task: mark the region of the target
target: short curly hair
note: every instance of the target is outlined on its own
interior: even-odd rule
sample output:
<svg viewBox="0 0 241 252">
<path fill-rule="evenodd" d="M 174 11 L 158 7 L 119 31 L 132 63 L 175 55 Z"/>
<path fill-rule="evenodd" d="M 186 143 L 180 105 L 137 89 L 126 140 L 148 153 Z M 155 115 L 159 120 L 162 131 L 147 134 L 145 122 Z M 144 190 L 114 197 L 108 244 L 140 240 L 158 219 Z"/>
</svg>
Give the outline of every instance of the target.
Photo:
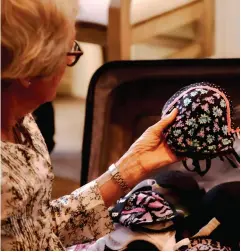
<svg viewBox="0 0 241 252">
<path fill-rule="evenodd" d="M 71 40 L 74 36 L 75 28 L 74 24 L 78 11 L 78 4 L 77 0 L 2 0 L 1 13 L 2 30 L 1 37 L 1 48 L 2 60 L 1 69 L 2 79 L 12 79 L 42 76 L 49 76 L 55 72 L 66 59 L 65 57 L 70 47 Z"/>
</svg>

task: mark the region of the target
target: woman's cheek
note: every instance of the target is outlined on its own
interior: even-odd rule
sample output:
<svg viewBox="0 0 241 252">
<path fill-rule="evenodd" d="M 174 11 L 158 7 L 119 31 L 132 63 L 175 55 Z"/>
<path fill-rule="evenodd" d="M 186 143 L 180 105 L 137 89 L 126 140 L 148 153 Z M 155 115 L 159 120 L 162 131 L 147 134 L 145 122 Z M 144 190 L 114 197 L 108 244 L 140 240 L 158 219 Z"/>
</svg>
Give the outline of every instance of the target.
<svg viewBox="0 0 241 252">
<path fill-rule="evenodd" d="M 55 87 L 58 87 L 60 83 L 60 82 L 63 77 L 66 67 L 67 66 L 63 66 L 59 71 L 58 74 L 53 77 L 53 83 Z"/>
</svg>

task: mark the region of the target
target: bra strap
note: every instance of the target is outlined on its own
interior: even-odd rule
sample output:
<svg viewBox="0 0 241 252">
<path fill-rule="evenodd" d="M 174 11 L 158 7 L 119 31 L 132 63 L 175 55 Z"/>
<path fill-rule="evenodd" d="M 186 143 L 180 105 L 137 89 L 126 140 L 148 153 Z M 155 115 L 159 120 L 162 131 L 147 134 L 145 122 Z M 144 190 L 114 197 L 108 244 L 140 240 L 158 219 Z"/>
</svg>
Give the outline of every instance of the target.
<svg viewBox="0 0 241 252">
<path fill-rule="evenodd" d="M 232 153 L 238 162 L 240 163 L 240 157 L 237 152 L 236 152 L 233 148 Z"/>
<path fill-rule="evenodd" d="M 182 161 L 184 166 L 188 171 L 193 172 L 197 172 L 200 176 L 204 176 L 209 170 L 211 167 L 211 159 L 206 159 L 206 168 L 203 172 L 201 169 L 200 165 L 199 160 L 193 159 L 192 165 L 195 167 L 192 169 L 189 168 L 187 164 L 186 160 L 184 160 Z"/>
<path fill-rule="evenodd" d="M 237 166 L 233 160 L 232 160 L 231 156 L 225 155 L 226 158 L 229 162 L 233 168 L 237 168 Z"/>
<path fill-rule="evenodd" d="M 186 160 L 182 160 L 182 162 L 184 166 L 187 170 L 191 172 L 195 172 L 195 167 L 193 170 L 188 167 Z"/>
</svg>

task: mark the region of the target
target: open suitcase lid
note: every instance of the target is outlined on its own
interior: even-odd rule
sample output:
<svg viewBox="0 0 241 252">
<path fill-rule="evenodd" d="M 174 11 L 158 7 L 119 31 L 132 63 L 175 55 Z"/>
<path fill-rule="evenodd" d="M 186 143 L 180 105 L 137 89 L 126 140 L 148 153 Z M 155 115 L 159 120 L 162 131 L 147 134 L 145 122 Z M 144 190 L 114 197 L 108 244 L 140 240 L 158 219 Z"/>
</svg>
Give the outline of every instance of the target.
<svg viewBox="0 0 241 252">
<path fill-rule="evenodd" d="M 133 142 L 137 138 L 143 133 L 145 129 L 159 120 L 161 116 L 161 111 L 167 99 L 182 87 L 197 82 L 205 81 L 212 82 L 227 90 L 233 101 L 233 107 L 239 105 L 240 101 L 240 59 L 191 59 L 189 60 L 171 60 L 139 61 L 129 61 L 111 62 L 106 64 L 99 68 L 93 76 L 91 80 L 86 101 L 86 110 L 82 153 L 81 186 L 101 175 L 112 163 L 117 161 L 128 149 Z"/>
</svg>

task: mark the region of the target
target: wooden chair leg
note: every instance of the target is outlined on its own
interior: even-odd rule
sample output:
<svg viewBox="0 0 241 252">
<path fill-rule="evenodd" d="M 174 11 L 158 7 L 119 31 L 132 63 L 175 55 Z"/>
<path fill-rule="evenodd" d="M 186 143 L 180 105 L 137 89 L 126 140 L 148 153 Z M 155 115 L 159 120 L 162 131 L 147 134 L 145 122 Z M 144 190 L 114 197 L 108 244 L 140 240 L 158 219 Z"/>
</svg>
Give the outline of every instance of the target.
<svg viewBox="0 0 241 252">
<path fill-rule="evenodd" d="M 120 60 L 130 60 L 131 40 L 131 35 L 130 12 L 130 0 L 112 0 L 109 10 L 109 22 L 107 32 L 107 61 Z"/>
<path fill-rule="evenodd" d="M 202 57 L 208 57 L 214 54 L 214 44 L 215 38 L 214 40 L 215 32 L 214 24 L 215 19 L 215 15 L 214 10 L 215 10 L 214 6 L 215 6 L 214 0 L 203 0 L 203 13 L 200 19 L 197 21 L 196 26 L 196 30 L 197 38 L 201 45 L 202 49 Z"/>
</svg>

